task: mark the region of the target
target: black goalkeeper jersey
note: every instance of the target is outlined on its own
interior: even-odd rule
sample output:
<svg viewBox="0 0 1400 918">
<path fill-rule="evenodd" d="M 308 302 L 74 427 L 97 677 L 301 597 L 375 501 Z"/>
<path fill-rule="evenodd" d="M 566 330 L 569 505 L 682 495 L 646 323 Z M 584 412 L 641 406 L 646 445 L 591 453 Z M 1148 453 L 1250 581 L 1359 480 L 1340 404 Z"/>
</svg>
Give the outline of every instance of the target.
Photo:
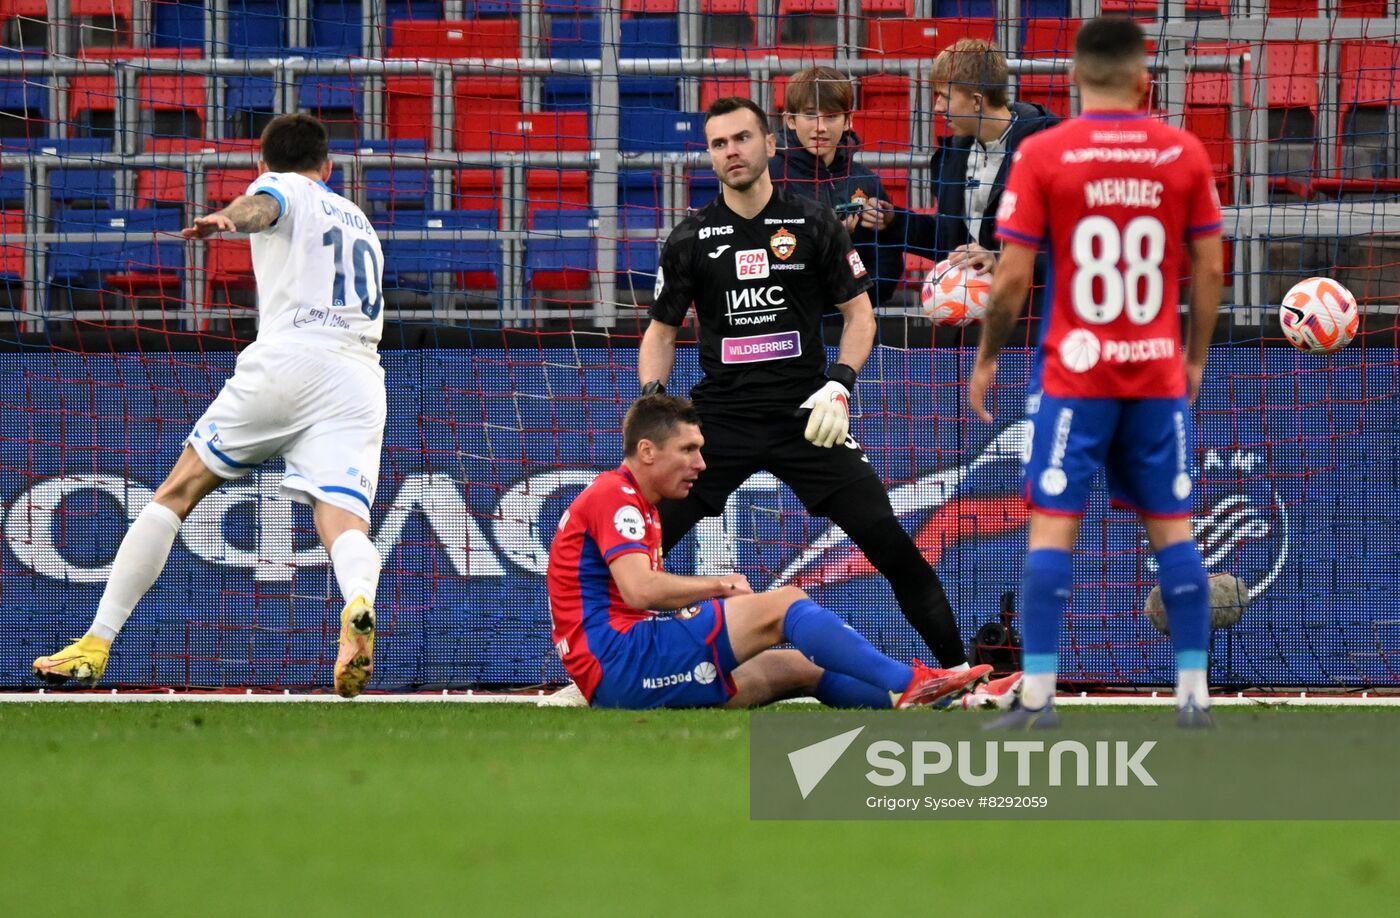
<svg viewBox="0 0 1400 918">
<path fill-rule="evenodd" d="M 791 413 L 823 383 L 826 360 L 821 331 L 823 313 L 869 289 L 873 285 L 847 233 L 828 207 L 777 188 L 761 213 L 748 220 L 736 214 L 720 198 L 680 222 L 670 234 L 661 253 L 651 317 L 667 325 L 680 326 L 693 302 L 698 318 L 699 363 L 705 378 L 691 390 L 692 399 L 703 412 L 749 415 Z"/>
</svg>

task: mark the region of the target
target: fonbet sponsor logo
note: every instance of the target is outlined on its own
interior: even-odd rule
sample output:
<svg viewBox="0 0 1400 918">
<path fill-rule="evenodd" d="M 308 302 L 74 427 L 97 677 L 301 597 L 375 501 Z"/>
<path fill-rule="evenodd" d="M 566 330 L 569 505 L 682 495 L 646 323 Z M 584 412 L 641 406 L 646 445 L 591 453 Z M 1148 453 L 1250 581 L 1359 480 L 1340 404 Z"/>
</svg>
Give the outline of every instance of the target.
<svg viewBox="0 0 1400 918">
<path fill-rule="evenodd" d="M 887 739 L 872 739 L 857 749 L 868 769 L 861 774 L 866 786 L 883 790 L 905 786 L 922 787 L 934 784 L 981 788 L 995 784 L 1000 777 L 1013 778 L 1018 787 L 1158 786 L 1148 761 L 1157 741 L 1095 741 L 1086 743 L 1074 740 L 1048 742 L 1035 740 L 963 741 L 916 740 L 905 742 Z M 788 762 L 802 800 L 807 799 L 858 740 L 866 728 L 862 726 L 788 752 Z M 871 807 L 890 808 L 891 799 L 873 796 L 866 801 Z M 919 809 L 920 801 L 906 798 L 900 808 Z"/>
</svg>

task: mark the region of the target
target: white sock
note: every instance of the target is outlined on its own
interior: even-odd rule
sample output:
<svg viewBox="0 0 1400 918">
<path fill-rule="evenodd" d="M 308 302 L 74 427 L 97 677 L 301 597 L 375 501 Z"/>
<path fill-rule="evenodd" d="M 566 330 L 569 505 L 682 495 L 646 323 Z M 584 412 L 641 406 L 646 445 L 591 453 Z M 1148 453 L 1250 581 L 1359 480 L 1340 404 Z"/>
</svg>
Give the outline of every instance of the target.
<svg viewBox="0 0 1400 918">
<path fill-rule="evenodd" d="M 970 669 L 970 665 L 967 661 L 963 663 L 952 667 L 948 667 L 949 671 L 964 671 Z"/>
<path fill-rule="evenodd" d="M 128 619 L 136 605 L 154 583 L 163 569 L 181 524 L 181 518 L 170 509 L 152 501 L 138 515 L 123 538 L 113 562 L 110 576 L 98 605 L 97 612 L 89 633 L 112 641 Z"/>
<path fill-rule="evenodd" d="M 382 562 L 379 553 L 366 534 L 358 530 L 346 530 L 330 548 L 330 555 L 336 579 L 346 603 L 361 594 L 373 604 L 375 598 Z"/>
<path fill-rule="evenodd" d="M 1042 708 L 1053 699 L 1056 691 L 1056 675 L 1052 673 L 1044 674 L 1025 674 L 1021 697 L 1022 708 L 1037 709 Z"/>
<path fill-rule="evenodd" d="M 1175 696 L 1177 706 L 1181 707 L 1193 700 L 1199 706 L 1207 709 L 1210 705 L 1208 688 L 1207 671 L 1203 669 L 1185 669 L 1178 672 L 1178 676 Z"/>
</svg>

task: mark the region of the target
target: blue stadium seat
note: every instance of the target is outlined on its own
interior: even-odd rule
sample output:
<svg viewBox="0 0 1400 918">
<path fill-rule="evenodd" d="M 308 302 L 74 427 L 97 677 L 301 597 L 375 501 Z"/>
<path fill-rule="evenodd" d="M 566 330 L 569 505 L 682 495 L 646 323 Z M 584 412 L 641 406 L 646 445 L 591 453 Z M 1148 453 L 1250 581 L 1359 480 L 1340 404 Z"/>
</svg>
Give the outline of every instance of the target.
<svg viewBox="0 0 1400 918">
<path fill-rule="evenodd" d="M 274 102 L 275 94 L 273 79 L 269 76 L 228 77 L 226 84 L 225 111 L 231 137 L 259 137 L 261 125 L 276 115 Z"/>
<path fill-rule="evenodd" d="M 155 47 L 174 48 L 202 48 L 204 39 L 205 12 L 203 0 L 155 0 L 149 7 L 151 14 L 151 45 Z"/>
<path fill-rule="evenodd" d="M 935 0 L 933 14 L 935 18 L 980 17 L 995 17 L 997 13 L 997 5 L 996 0 Z"/>
<path fill-rule="evenodd" d="M 690 171 L 688 178 L 688 206 L 692 209 L 699 209 L 711 203 L 719 194 L 719 185 L 718 178 L 710 171 Z"/>
<path fill-rule="evenodd" d="M 542 108 L 546 111 L 587 111 L 590 104 L 590 80 L 586 77 L 564 76 L 544 77 L 542 84 Z"/>
<path fill-rule="evenodd" d="M 583 289 L 591 283 L 590 275 L 596 271 L 596 254 L 593 238 L 586 236 L 564 237 L 551 237 L 546 234 L 563 230 L 584 230 L 596 228 L 597 214 L 594 210 L 570 209 L 566 210 L 537 210 L 532 215 L 532 230 L 545 236 L 528 238 L 526 244 L 526 286 L 538 289 Z"/>
<path fill-rule="evenodd" d="M 385 5 L 386 15 L 386 24 L 390 24 L 397 20 L 404 19 L 431 20 L 443 20 L 447 18 L 444 9 L 444 4 L 438 0 L 391 0 Z"/>
<path fill-rule="evenodd" d="M 679 58 L 678 20 L 670 18 L 644 19 L 624 19 L 621 24 L 621 45 L 619 53 L 621 58 Z M 556 18 L 551 21 L 546 50 L 551 57 L 570 59 L 599 58 L 601 47 L 601 27 L 598 18 Z"/>
<path fill-rule="evenodd" d="M 228 0 L 227 48 L 217 49 L 231 57 L 258 56 L 278 56 L 287 45 L 285 25 L 288 10 L 285 0 Z"/>
<path fill-rule="evenodd" d="M 476 273 L 498 275 L 501 269 L 501 247 L 497 240 L 475 240 L 410 238 L 387 239 L 382 243 L 385 261 L 383 276 L 386 289 L 392 288 L 425 291 L 432 290 L 432 276 L 438 274 L 452 274 L 462 283 L 461 275 Z M 447 211 L 397 212 L 383 228 L 396 231 L 419 232 L 426 230 L 494 230 L 499 227 L 496 211 L 478 210 Z"/>
<path fill-rule="evenodd" d="M 44 126 L 35 122 L 49 119 L 48 92 L 47 81 L 37 78 L 12 78 L 0 78 L 0 136 L 10 137 L 41 136 L 47 133 Z"/>
<path fill-rule="evenodd" d="M 59 168 L 48 171 L 51 200 L 90 207 L 113 208 L 117 207 L 115 169 Z M 94 137 L 44 140 L 32 142 L 31 146 L 37 152 L 46 153 L 51 150 L 58 156 L 81 157 L 102 153 L 110 153 L 113 149 L 111 137 Z"/>
<path fill-rule="evenodd" d="M 307 74 L 301 77 L 298 86 L 298 106 L 314 114 L 325 124 L 332 139 L 353 139 L 359 137 L 364 95 L 356 77 Z"/>
<path fill-rule="evenodd" d="M 373 167 L 364 169 L 362 179 L 371 218 L 377 220 L 383 214 L 401 210 L 428 211 L 431 201 L 431 173 L 427 168 Z M 387 154 L 424 154 L 427 145 L 422 140 L 371 140 L 359 141 L 337 140 L 330 143 L 334 160 L 348 158 L 358 153 Z M 330 185 L 339 193 L 345 193 L 337 182 L 344 183 L 344 169 L 335 169 Z"/>
<path fill-rule="evenodd" d="M 310 11 L 309 50 L 317 54 L 348 56 L 360 56 L 363 50 L 362 39 L 363 18 L 361 0 L 311 0 Z"/>
<path fill-rule="evenodd" d="M 624 107 L 621 112 L 619 145 L 622 150 L 630 152 L 659 151 L 677 151 L 704 148 L 703 115 L 694 113 L 683 113 L 676 111 L 660 111 Z"/>
<path fill-rule="evenodd" d="M 648 279 L 634 278 L 632 283 L 649 285 L 655 276 L 658 266 L 660 242 L 665 237 L 661 232 L 661 212 L 656 208 L 625 206 L 620 209 L 620 228 L 623 240 L 618 252 L 617 274 L 645 275 Z"/>
<path fill-rule="evenodd" d="M 48 172 L 46 180 L 53 200 L 68 202 L 84 202 L 85 206 L 115 207 L 115 174 L 113 169 L 71 169 L 53 168 Z M 0 150 L 6 153 L 47 153 L 59 156 L 81 156 L 112 152 L 111 137 L 96 138 L 49 138 L 15 139 L 0 141 Z M 0 171 L 0 207 L 11 208 L 24 206 L 26 187 L 25 172 L 21 167 Z"/>
<path fill-rule="evenodd" d="M 124 230 L 132 235 L 128 240 L 116 242 L 62 242 L 51 246 L 48 267 L 49 282 L 72 286 L 94 287 L 107 283 L 116 275 L 155 281 L 176 280 L 183 271 L 184 243 L 175 237 L 158 241 L 150 234 L 158 231 L 176 233 L 181 229 L 182 219 L 178 211 L 162 208 L 149 208 L 138 210 L 59 210 L 51 221 L 55 233 L 103 232 Z"/>
</svg>

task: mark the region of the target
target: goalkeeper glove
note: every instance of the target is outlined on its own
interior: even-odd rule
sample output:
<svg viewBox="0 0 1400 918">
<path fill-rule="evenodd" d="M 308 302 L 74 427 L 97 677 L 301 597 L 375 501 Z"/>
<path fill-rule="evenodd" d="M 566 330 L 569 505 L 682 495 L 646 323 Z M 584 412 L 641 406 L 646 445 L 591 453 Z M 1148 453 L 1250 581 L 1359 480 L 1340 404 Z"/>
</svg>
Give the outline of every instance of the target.
<svg viewBox="0 0 1400 918">
<path fill-rule="evenodd" d="M 640 394 L 642 397 L 659 394 L 665 394 L 666 391 L 663 383 L 658 380 L 652 380 L 641 386 Z"/>
<path fill-rule="evenodd" d="M 849 409 L 850 387 L 854 382 L 855 372 L 843 364 L 834 364 L 828 372 L 828 376 L 833 377 L 807 399 L 800 407 L 811 411 L 804 433 L 806 440 L 820 447 L 829 448 L 846 440 L 849 430 Z"/>
</svg>

